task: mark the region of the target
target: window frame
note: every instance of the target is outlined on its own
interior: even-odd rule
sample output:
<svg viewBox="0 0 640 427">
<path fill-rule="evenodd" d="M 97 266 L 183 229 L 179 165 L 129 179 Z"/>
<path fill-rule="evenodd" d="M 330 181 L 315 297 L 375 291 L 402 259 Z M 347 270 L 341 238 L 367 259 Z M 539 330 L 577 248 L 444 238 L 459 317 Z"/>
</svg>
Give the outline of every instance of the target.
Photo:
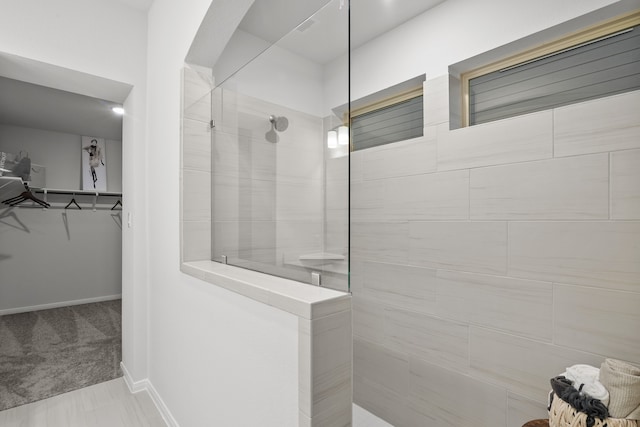
<svg viewBox="0 0 640 427">
<path fill-rule="evenodd" d="M 352 121 L 353 119 L 362 115 L 389 107 L 422 96 L 424 100 L 424 86 L 422 83 L 421 85 L 390 96 L 377 101 L 351 110 L 350 114 L 345 114 L 342 121 L 349 126 L 350 136 L 350 151 L 353 152 L 354 150 L 352 130 Z M 376 146 L 388 145 L 402 140 Z M 424 105 L 423 107 L 423 116 L 424 114 Z M 367 147 L 371 149 L 376 147 Z"/>
<path fill-rule="evenodd" d="M 615 33 L 628 28 L 640 25 L 640 9 L 632 12 L 613 18 L 564 36 L 560 38 L 526 50 L 503 59 L 475 69 L 460 74 L 462 105 L 461 117 L 462 121 L 462 127 L 470 127 L 470 107 L 469 84 L 470 80 L 502 69 L 513 67 L 573 48 L 577 46 Z"/>
</svg>

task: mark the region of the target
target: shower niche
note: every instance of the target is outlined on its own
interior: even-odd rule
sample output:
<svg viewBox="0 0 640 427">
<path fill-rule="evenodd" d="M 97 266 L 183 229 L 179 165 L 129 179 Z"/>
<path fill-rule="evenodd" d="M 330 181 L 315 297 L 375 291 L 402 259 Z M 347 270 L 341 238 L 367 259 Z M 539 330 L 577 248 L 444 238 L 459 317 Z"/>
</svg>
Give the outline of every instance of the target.
<svg viewBox="0 0 640 427">
<path fill-rule="evenodd" d="M 332 133 L 348 124 L 348 55 L 349 51 L 348 6 L 344 0 L 310 2 L 296 9 L 278 10 L 276 2 L 254 2 L 212 68 L 211 84 L 213 88 L 206 96 L 210 100 L 211 182 L 211 260 L 298 281 L 344 291 L 348 291 L 349 175 L 349 151 L 348 131 L 339 142 L 332 140 Z"/>
</svg>

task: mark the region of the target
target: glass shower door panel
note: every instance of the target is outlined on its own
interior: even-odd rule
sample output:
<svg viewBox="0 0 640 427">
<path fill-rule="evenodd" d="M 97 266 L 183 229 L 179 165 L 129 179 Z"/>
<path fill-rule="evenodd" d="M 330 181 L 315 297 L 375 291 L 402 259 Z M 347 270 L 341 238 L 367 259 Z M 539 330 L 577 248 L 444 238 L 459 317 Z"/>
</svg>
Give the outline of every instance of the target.
<svg viewBox="0 0 640 427">
<path fill-rule="evenodd" d="M 341 157 L 328 151 L 326 136 L 329 130 L 341 123 L 348 97 L 345 91 L 338 95 L 326 92 L 345 90 L 348 77 L 345 60 L 348 50 L 347 23 L 348 15 L 338 0 L 327 4 L 315 14 L 216 87 L 212 93 L 212 107 L 215 126 L 212 135 L 212 256 L 213 260 L 309 283 L 319 275 L 331 287 L 347 290 L 348 176 L 348 148 L 342 150 Z M 342 32 L 345 39 L 329 53 L 326 45 L 317 45 L 327 40 L 327 31 L 334 37 Z M 335 85 L 336 78 L 327 81 L 328 69 L 335 74 L 338 69 L 345 85 Z M 247 28 L 246 42 L 258 37 L 260 30 Z M 327 103 L 327 99 L 339 100 L 340 113 L 336 113 Z M 252 40 L 261 44 L 265 40 Z"/>
</svg>

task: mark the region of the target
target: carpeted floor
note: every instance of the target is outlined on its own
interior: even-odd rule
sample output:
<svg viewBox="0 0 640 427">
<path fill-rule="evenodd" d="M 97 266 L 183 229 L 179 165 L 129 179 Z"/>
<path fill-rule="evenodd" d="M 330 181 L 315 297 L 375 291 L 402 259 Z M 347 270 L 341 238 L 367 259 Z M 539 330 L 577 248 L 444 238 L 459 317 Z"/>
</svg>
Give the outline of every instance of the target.
<svg viewBox="0 0 640 427">
<path fill-rule="evenodd" d="M 106 381 L 122 376 L 120 369 L 121 353 L 121 300 L 116 300 L 26 313 L 0 316 L 0 411 L 53 396 L 73 390 Z"/>
</svg>

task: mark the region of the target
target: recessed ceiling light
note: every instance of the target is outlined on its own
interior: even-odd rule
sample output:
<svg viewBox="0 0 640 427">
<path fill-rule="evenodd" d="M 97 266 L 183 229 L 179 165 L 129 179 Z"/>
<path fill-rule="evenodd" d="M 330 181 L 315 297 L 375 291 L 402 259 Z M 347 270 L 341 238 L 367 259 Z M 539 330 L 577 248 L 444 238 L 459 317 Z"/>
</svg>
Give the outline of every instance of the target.
<svg viewBox="0 0 640 427">
<path fill-rule="evenodd" d="M 121 115 L 123 115 L 125 111 L 122 107 L 113 107 L 112 110 L 115 113 Z"/>
</svg>

